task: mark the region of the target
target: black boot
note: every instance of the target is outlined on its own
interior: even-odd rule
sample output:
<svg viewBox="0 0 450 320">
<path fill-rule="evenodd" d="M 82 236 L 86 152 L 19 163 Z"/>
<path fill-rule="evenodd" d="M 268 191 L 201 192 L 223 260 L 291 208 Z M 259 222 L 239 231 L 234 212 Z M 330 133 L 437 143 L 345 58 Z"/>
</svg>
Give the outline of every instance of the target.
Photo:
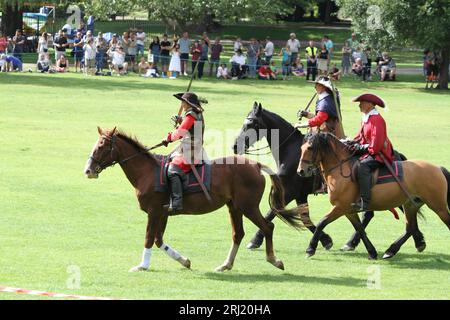
<svg viewBox="0 0 450 320">
<path fill-rule="evenodd" d="M 185 178 L 185 174 L 178 166 L 174 165 L 170 165 L 168 171 L 167 175 L 169 183 L 170 193 L 170 204 L 163 206 L 168 209 L 168 213 L 175 213 L 179 212 L 183 210 L 183 183 Z"/>
<path fill-rule="evenodd" d="M 371 191 L 371 182 L 372 178 L 371 173 L 371 168 L 362 161 L 358 171 L 358 180 L 360 191 L 361 198 L 356 202 L 351 204 L 352 208 L 358 211 L 367 211 L 369 210 Z"/>
</svg>

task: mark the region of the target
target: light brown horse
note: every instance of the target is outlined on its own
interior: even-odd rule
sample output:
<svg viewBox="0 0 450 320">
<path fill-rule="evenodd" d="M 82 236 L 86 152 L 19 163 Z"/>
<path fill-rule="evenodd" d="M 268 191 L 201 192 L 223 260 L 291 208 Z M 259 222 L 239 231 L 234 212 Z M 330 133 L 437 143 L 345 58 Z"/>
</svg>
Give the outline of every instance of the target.
<svg viewBox="0 0 450 320">
<path fill-rule="evenodd" d="M 203 193 L 185 194 L 183 202 L 183 214 L 205 214 L 216 210 L 227 204 L 229 210 L 232 227 L 232 246 L 225 261 L 216 271 L 231 270 L 244 233 L 242 216 L 244 215 L 263 231 L 266 239 L 266 260 L 276 267 L 285 270 L 282 261 L 276 258 L 273 249 L 272 237 L 274 225 L 264 219 L 260 212 L 259 205 L 265 189 L 265 179 L 261 171 L 270 174 L 272 185 L 270 200 L 270 206 L 275 209 L 284 221 L 296 228 L 301 227 L 299 218 L 284 211 L 283 190 L 280 180 L 269 168 L 259 163 L 237 156 L 221 158 L 212 161 L 210 194 L 213 201 L 207 201 Z M 138 271 L 147 270 L 150 264 L 151 250 L 154 244 L 184 266 L 190 268 L 190 260 L 182 256 L 174 249 L 162 241 L 168 217 L 167 209 L 162 207 L 169 202 L 169 194 L 155 192 L 155 169 L 161 165 L 152 153 L 136 140 L 115 129 L 108 131 L 98 128 L 99 137 L 87 162 L 85 172 L 88 178 L 98 178 L 99 173 L 106 168 L 119 163 L 128 179 L 135 189 L 140 207 L 148 216 L 148 220 L 143 254 L 141 263 L 129 271 Z"/>
<path fill-rule="evenodd" d="M 316 250 L 320 233 L 327 225 L 343 215 L 347 217 L 360 234 L 364 244 L 369 253 L 369 258 L 375 259 L 377 254 L 375 249 L 365 233 L 358 216 L 352 209 L 350 204 L 359 198 L 359 189 L 357 184 L 351 180 L 351 171 L 352 155 L 347 146 L 332 134 L 328 133 L 314 133 L 307 137 L 301 149 L 302 153 L 298 171 L 301 176 L 309 176 L 315 167 L 319 167 L 327 182 L 330 202 L 333 206 L 331 210 L 319 223 L 307 250 L 307 256 L 313 256 Z M 438 215 L 450 230 L 450 216 L 449 212 L 450 198 L 450 174 L 444 167 L 438 167 L 423 160 L 408 160 L 402 161 L 404 174 L 404 185 L 415 201 L 415 204 L 411 202 L 402 190 L 397 182 L 375 185 L 372 189 L 372 198 L 369 209 L 375 211 L 386 210 L 400 206 L 404 207 L 406 219 L 406 233 L 391 246 L 385 254 L 384 258 L 389 258 L 410 236 L 418 233 L 417 221 L 416 217 L 420 207 L 425 204 Z"/>
</svg>

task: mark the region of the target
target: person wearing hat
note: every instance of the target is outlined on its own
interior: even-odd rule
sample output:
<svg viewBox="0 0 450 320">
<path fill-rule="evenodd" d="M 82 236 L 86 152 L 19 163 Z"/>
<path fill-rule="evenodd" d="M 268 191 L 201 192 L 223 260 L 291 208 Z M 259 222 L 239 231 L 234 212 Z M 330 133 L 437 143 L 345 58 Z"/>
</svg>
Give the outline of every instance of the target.
<svg viewBox="0 0 450 320">
<path fill-rule="evenodd" d="M 351 148 L 355 153 L 361 155 L 360 160 L 360 165 L 358 169 L 358 182 L 360 189 L 361 198 L 356 202 L 352 203 L 352 207 L 359 211 L 367 211 L 369 207 L 371 198 L 371 184 L 372 180 L 371 173 L 374 170 L 383 166 L 384 162 L 380 155 L 381 153 L 390 164 L 394 160 L 393 147 L 387 136 L 386 122 L 374 106 L 386 107 L 384 101 L 379 97 L 370 93 L 364 93 L 353 99 L 353 102 L 359 102 L 359 106 L 360 110 L 363 114 L 362 125 L 358 134 L 354 139 L 354 143 Z"/>
<path fill-rule="evenodd" d="M 169 182 L 170 194 L 170 204 L 165 206 L 170 214 L 183 210 L 183 184 L 186 179 L 186 175 L 191 169 L 191 164 L 195 165 L 206 159 L 203 147 L 203 137 L 205 125 L 202 112 L 204 111 L 200 102 L 207 103 L 207 101 L 201 101 L 195 93 L 188 92 L 175 94 L 174 97 L 181 100 L 181 106 L 184 112 L 184 116 L 180 119 L 180 123 L 176 130 L 169 133 L 166 139 L 161 142 L 166 146 L 177 140 L 181 140 L 180 144 L 172 153 L 170 161 L 168 165 L 167 176 Z"/>
<path fill-rule="evenodd" d="M 294 128 L 314 128 L 314 127 L 331 132 L 339 138 L 344 138 L 344 133 L 341 125 L 339 121 L 339 116 L 334 97 L 333 88 L 331 81 L 328 77 L 320 76 L 315 82 L 315 89 L 318 96 L 316 104 L 315 113 L 311 113 L 305 110 L 300 112 L 300 116 L 308 118 L 306 122 L 294 124 Z"/>
</svg>

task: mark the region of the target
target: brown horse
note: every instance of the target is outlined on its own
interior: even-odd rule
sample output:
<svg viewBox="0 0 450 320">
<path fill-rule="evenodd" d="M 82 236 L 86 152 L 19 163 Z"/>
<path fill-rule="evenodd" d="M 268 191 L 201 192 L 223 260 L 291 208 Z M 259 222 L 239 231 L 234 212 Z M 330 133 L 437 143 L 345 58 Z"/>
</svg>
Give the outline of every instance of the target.
<svg viewBox="0 0 450 320">
<path fill-rule="evenodd" d="M 329 133 L 316 133 L 308 136 L 301 149 L 302 153 L 298 171 L 301 176 L 310 176 L 315 167 L 319 167 L 327 182 L 329 189 L 330 202 L 333 206 L 331 210 L 319 223 L 308 248 L 306 252 L 308 257 L 314 255 L 318 242 L 320 233 L 327 225 L 343 215 L 347 217 L 361 237 L 369 253 L 369 257 L 373 259 L 377 257 L 376 251 L 366 234 L 357 214 L 352 210 L 351 205 L 359 196 L 358 184 L 351 180 L 352 162 L 353 156 L 346 145 L 333 135 Z M 421 160 L 402 161 L 404 174 L 404 185 L 415 200 L 413 204 L 402 190 L 397 182 L 375 185 L 372 189 L 372 198 L 369 210 L 377 211 L 386 210 L 400 206 L 404 207 L 406 219 L 406 233 L 391 246 L 385 254 L 384 258 L 390 258 L 410 236 L 417 236 L 418 232 L 417 221 L 417 214 L 421 206 L 425 204 L 438 215 L 450 230 L 450 217 L 449 213 L 450 197 L 450 173 L 445 169 Z"/>
<path fill-rule="evenodd" d="M 227 204 L 229 210 L 232 227 L 232 237 L 233 243 L 226 260 L 216 271 L 231 270 L 244 233 L 242 216 L 244 215 L 263 231 L 266 239 L 266 260 L 276 267 L 285 270 L 282 261 L 276 258 L 273 249 L 272 237 L 274 225 L 264 219 L 260 212 L 259 205 L 265 189 L 265 179 L 261 171 L 270 174 L 272 185 L 269 205 L 275 209 L 284 221 L 296 228 L 300 227 L 299 218 L 284 211 L 283 194 L 283 189 L 278 177 L 268 167 L 239 156 L 233 156 L 212 161 L 211 173 L 212 177 L 210 193 L 212 200 L 208 201 L 203 193 L 186 194 L 183 201 L 183 214 L 205 214 L 216 210 Z M 129 271 L 138 271 L 147 270 L 150 264 L 151 250 L 154 244 L 184 266 L 190 268 L 190 261 L 162 241 L 168 217 L 167 209 L 163 208 L 164 204 L 168 203 L 168 193 L 158 193 L 154 191 L 155 181 L 154 170 L 161 165 L 152 153 L 136 140 L 115 129 L 108 131 L 98 128 L 99 137 L 85 167 L 85 173 L 88 178 L 98 178 L 99 173 L 106 168 L 119 163 L 128 179 L 135 189 L 140 207 L 148 216 L 148 220 L 142 260 L 141 264 Z"/>
</svg>

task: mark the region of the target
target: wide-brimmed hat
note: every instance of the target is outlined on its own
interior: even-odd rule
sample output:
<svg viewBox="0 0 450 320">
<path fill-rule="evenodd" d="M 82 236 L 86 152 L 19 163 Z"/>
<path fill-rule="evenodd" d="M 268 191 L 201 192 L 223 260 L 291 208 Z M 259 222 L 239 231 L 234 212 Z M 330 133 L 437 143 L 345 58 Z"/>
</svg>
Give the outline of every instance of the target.
<svg viewBox="0 0 450 320">
<path fill-rule="evenodd" d="M 199 111 L 203 112 L 204 110 L 202 106 L 201 107 L 201 102 L 206 103 L 208 102 L 206 100 L 202 100 L 202 102 L 195 93 L 189 92 L 184 92 L 186 93 L 181 93 L 173 94 L 175 95 L 173 96 L 182 101 L 184 101 Z"/>
<path fill-rule="evenodd" d="M 381 107 L 381 108 L 385 108 L 386 105 L 384 101 L 378 96 L 374 94 L 368 93 L 364 93 L 356 97 L 351 101 L 355 102 L 366 101 L 372 103 Z"/>
<path fill-rule="evenodd" d="M 331 91 L 333 91 L 333 87 L 330 78 L 326 76 L 320 76 L 316 79 L 315 84 L 320 84 L 322 85 Z"/>
</svg>

